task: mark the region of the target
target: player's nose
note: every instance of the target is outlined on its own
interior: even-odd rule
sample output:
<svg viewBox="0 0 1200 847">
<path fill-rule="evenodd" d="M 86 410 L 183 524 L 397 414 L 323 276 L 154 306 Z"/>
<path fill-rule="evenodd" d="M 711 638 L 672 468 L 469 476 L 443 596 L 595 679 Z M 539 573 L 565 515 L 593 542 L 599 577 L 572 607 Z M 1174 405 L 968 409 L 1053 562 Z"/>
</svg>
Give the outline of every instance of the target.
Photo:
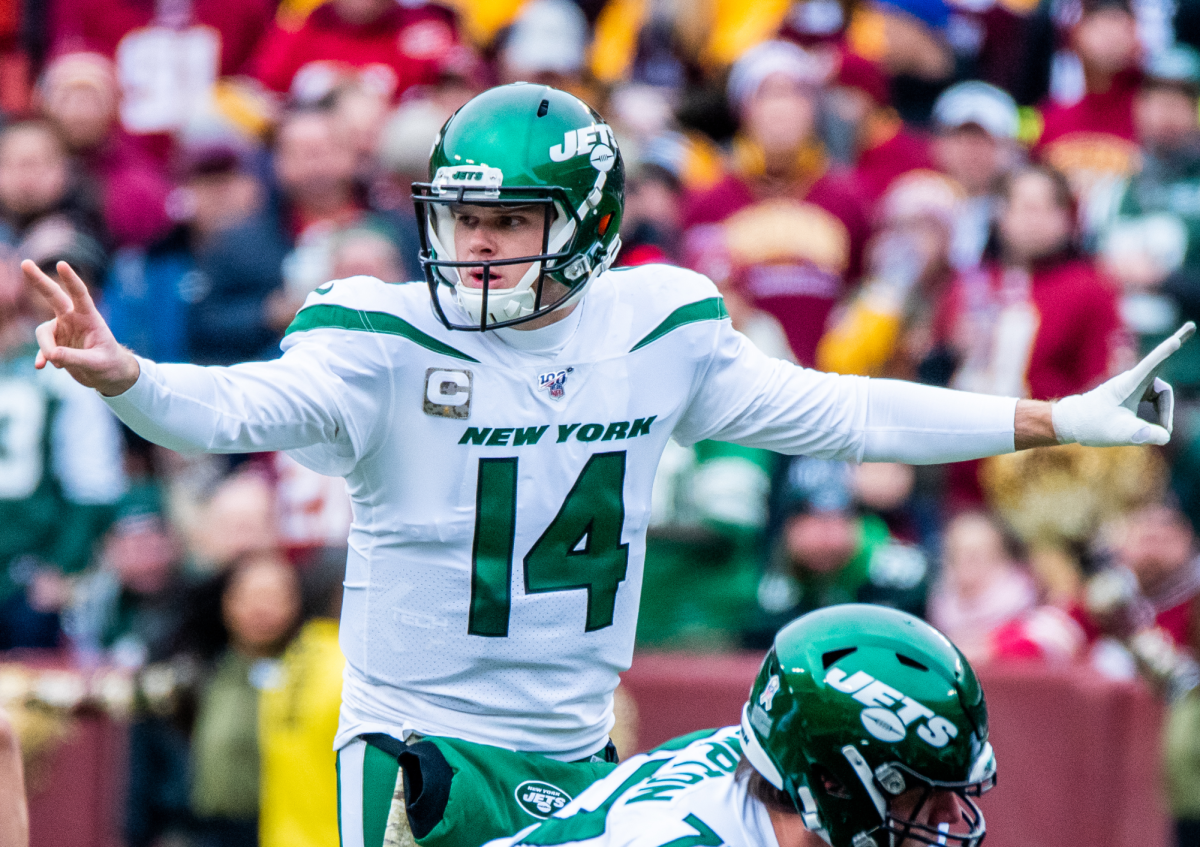
<svg viewBox="0 0 1200 847">
<path fill-rule="evenodd" d="M 963 820 L 962 804 L 958 796 L 953 791 L 936 791 L 930 798 L 927 805 L 928 823 L 933 824 L 954 824 Z"/>
<path fill-rule="evenodd" d="M 467 242 L 468 258 L 489 258 L 495 254 L 496 249 L 494 233 L 490 232 L 488 227 L 475 227 L 470 233 Z"/>
</svg>

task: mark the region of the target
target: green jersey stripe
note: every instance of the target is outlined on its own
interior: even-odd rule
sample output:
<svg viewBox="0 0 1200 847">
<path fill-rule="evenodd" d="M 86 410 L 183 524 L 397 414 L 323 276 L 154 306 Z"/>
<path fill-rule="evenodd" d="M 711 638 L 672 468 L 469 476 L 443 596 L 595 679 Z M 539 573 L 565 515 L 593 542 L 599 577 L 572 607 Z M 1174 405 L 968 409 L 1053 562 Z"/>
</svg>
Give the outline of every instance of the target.
<svg viewBox="0 0 1200 847">
<path fill-rule="evenodd" d="M 653 330 L 639 341 L 629 352 L 636 351 L 681 326 L 698 321 L 726 319 L 728 315 L 721 297 L 714 297 L 682 306 L 676 309 Z"/>
<path fill-rule="evenodd" d="M 478 363 L 476 359 L 428 335 L 401 318 L 388 313 L 362 311 L 331 304 L 321 304 L 302 309 L 287 329 L 284 335 L 326 327 L 402 336 L 431 351 L 469 362 Z"/>
</svg>

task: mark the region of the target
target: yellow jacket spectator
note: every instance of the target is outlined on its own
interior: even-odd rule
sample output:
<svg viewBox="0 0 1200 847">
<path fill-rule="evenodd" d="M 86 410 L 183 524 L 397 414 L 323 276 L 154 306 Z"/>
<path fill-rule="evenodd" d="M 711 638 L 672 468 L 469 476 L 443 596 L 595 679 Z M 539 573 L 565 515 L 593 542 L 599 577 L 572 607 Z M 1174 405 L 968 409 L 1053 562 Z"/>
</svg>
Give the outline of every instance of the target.
<svg viewBox="0 0 1200 847">
<path fill-rule="evenodd" d="M 259 706 L 259 734 L 261 765 L 260 847 L 338 847 L 338 824 L 336 760 L 333 743 L 337 728 L 345 660 L 338 644 L 338 618 L 340 603 L 340 571 L 325 567 L 325 556 L 307 575 L 326 584 L 318 615 L 307 621 L 282 656 L 281 669 L 276 685 L 261 691 Z"/>
</svg>

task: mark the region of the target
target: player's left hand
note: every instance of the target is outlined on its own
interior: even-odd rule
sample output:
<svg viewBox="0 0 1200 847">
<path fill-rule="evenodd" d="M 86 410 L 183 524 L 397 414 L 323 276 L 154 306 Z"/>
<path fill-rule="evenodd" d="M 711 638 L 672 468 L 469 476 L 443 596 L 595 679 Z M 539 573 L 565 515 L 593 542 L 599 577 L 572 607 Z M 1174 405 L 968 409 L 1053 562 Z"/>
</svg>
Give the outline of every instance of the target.
<svg viewBox="0 0 1200 847">
<path fill-rule="evenodd" d="M 1195 333 L 1196 325 L 1189 320 L 1172 336 L 1163 342 L 1134 367 L 1116 376 L 1089 392 L 1064 398 L 1052 405 L 1052 417 L 1055 433 L 1060 443 L 1079 443 L 1085 446 L 1107 447 L 1148 444 L 1161 445 L 1168 443 L 1172 432 L 1174 399 L 1171 386 L 1155 376 L 1163 363 Z M 1148 422 L 1137 415 L 1140 402 L 1152 404 L 1157 423 Z"/>
</svg>

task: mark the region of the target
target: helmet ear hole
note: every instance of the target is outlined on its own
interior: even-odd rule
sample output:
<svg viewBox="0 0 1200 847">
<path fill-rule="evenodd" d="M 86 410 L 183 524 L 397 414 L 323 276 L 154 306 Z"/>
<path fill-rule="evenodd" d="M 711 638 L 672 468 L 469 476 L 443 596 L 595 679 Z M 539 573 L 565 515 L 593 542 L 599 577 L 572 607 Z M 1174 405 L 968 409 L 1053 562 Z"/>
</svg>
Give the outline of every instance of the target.
<svg viewBox="0 0 1200 847">
<path fill-rule="evenodd" d="M 823 669 L 827 670 L 832 665 L 841 659 L 855 652 L 857 647 L 846 648 L 827 652 L 822 656 Z"/>
<path fill-rule="evenodd" d="M 922 671 L 928 672 L 929 668 L 925 665 L 909 657 L 897 652 L 896 656 L 899 662 L 903 665 Z"/>
<path fill-rule="evenodd" d="M 848 800 L 853 799 L 851 794 L 844 785 L 827 766 L 816 764 L 812 766 L 812 785 L 826 795 L 839 799 Z"/>
<path fill-rule="evenodd" d="M 599 222 L 598 231 L 601 236 L 605 235 L 612 219 L 612 214 L 610 213 L 603 216 Z"/>
</svg>

